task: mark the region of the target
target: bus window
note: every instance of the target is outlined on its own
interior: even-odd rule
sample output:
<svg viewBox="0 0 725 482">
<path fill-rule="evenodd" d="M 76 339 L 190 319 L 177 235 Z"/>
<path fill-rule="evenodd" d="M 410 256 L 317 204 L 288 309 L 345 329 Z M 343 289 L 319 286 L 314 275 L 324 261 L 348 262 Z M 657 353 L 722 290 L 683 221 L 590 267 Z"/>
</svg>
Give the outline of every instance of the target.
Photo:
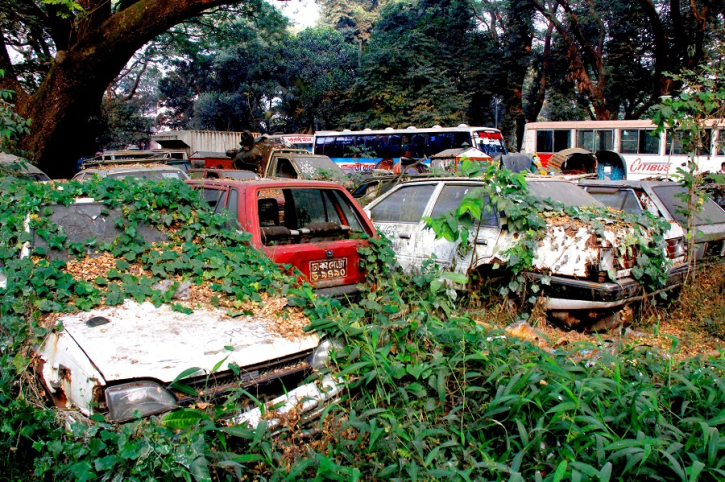
<svg viewBox="0 0 725 482">
<path fill-rule="evenodd" d="M 553 137 L 554 151 L 557 152 L 567 149 L 571 146 L 571 141 L 570 143 L 571 135 L 571 130 L 553 130 Z"/>
<path fill-rule="evenodd" d="M 402 139 L 401 135 L 390 135 L 388 139 L 389 156 L 385 157 L 400 157 L 401 153 L 401 145 Z"/>
<path fill-rule="evenodd" d="M 577 147 L 586 149 L 592 152 L 596 152 L 600 150 L 613 150 L 613 131 L 609 130 L 579 130 L 577 133 Z"/>
<path fill-rule="evenodd" d="M 457 132 L 453 134 L 453 148 L 462 148 L 464 143 L 468 145 L 468 147 L 473 147 L 471 136 L 470 132 Z"/>
<path fill-rule="evenodd" d="M 620 152 L 626 154 L 659 154 L 659 138 L 651 135 L 654 130 L 648 129 L 630 129 L 626 130 L 622 130 Z"/>
<path fill-rule="evenodd" d="M 336 157 L 352 157 L 354 153 L 350 148 L 354 146 L 354 136 L 338 136 L 335 141 L 335 151 Z"/>
<path fill-rule="evenodd" d="M 537 134 L 536 143 L 536 152 L 543 152 L 547 153 L 554 152 L 553 147 L 553 130 L 540 130 L 535 134 Z"/>
<path fill-rule="evenodd" d="M 413 157 L 418 158 L 426 156 L 431 155 L 430 149 L 428 147 L 428 134 L 415 134 L 412 136 L 412 140 L 410 149 Z"/>
<path fill-rule="evenodd" d="M 681 139 L 672 139 L 671 131 L 667 130 L 667 141 L 665 154 L 670 154 L 670 150 L 673 155 L 681 154 L 687 154 L 687 150 L 683 147 Z M 698 155 L 707 155 L 710 153 L 712 130 L 710 129 L 706 129 L 703 135 L 698 150 Z"/>
<path fill-rule="evenodd" d="M 334 145 L 334 137 L 318 137 L 315 142 L 314 154 L 321 155 L 326 155 L 329 157 L 333 157 L 328 153 L 332 151 L 325 151 L 332 145 Z"/>
</svg>

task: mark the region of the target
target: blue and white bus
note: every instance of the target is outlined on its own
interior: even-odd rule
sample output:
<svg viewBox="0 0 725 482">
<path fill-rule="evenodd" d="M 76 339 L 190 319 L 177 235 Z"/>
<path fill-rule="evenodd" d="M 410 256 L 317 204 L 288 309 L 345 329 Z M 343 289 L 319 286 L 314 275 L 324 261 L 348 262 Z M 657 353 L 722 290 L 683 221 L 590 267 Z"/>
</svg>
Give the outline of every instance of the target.
<svg viewBox="0 0 725 482">
<path fill-rule="evenodd" d="M 463 124 L 456 127 L 442 127 L 437 125 L 430 128 L 422 128 L 410 127 L 403 129 L 388 128 L 380 130 L 365 129 L 360 131 L 345 130 L 341 131 L 317 131 L 314 137 L 314 153 L 328 156 L 342 168 L 359 171 L 370 170 L 375 168 L 390 169 L 399 162 L 401 157 L 420 158 L 429 157 L 448 149 L 473 147 L 492 157 L 507 153 L 501 132 L 496 129 L 485 127 L 473 127 Z"/>
</svg>

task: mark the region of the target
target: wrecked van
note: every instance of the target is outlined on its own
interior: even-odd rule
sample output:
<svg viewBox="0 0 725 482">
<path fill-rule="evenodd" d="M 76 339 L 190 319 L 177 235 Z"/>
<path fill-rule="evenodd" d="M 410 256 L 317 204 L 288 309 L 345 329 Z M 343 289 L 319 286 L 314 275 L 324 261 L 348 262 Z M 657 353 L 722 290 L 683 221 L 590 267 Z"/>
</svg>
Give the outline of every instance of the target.
<svg viewBox="0 0 725 482">
<path fill-rule="evenodd" d="M 614 226 L 597 231 L 590 225 L 564 217 L 563 222 L 547 221 L 547 229 L 535 252 L 531 271 L 526 273 L 528 279 L 540 282 L 545 300 L 545 307 L 552 316 L 572 326 L 587 323 L 592 330 L 602 329 L 614 323 L 618 313 L 625 306 L 646 296 L 643 287 L 632 275 L 635 253 L 629 256 L 614 256 L 631 231 L 625 227 Z M 436 218 L 457 208 L 466 194 L 484 186 L 483 181 L 469 178 L 441 178 L 406 182 L 397 186 L 365 208 L 377 230 L 390 239 L 398 262 L 408 272 L 419 270 L 425 261 L 432 258 L 444 269 L 466 274 L 477 273 L 482 277 L 505 276 L 505 269 L 493 270 L 495 265 L 506 266 L 506 251 L 514 245 L 520 234 L 509 230 L 507 220 L 499 213 L 491 211 L 483 216 L 475 232 L 471 233 L 473 249 L 461 250 L 460 243 L 436 238 L 436 234 L 426 227 L 425 217 Z M 530 193 L 543 203 L 557 202 L 573 208 L 603 205 L 577 186 L 567 181 L 549 178 L 528 178 L 527 183 Z M 669 290 L 679 285 L 686 272 L 686 266 L 684 271 L 671 271 L 666 284 L 657 291 Z"/>
</svg>

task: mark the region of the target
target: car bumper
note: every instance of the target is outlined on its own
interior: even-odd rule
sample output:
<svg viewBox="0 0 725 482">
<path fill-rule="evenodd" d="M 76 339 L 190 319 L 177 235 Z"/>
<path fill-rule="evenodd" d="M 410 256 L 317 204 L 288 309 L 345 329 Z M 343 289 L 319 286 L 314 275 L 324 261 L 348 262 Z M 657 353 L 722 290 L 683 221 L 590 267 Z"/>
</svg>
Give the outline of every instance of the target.
<svg viewBox="0 0 725 482">
<path fill-rule="evenodd" d="M 546 298 L 545 308 L 549 310 L 579 310 L 608 309 L 620 307 L 641 297 L 643 293 L 642 285 L 630 278 L 626 278 L 616 282 L 606 282 L 602 283 L 559 276 L 550 276 L 549 284 L 545 285 L 541 284 L 542 275 L 537 273 L 527 273 L 526 275 L 529 280 L 539 283 Z"/>
<path fill-rule="evenodd" d="M 329 287 L 315 289 L 315 294 L 319 296 L 322 295 L 338 299 L 353 298 L 358 296 L 360 292 L 358 284 L 350 284 L 346 285 Z"/>
<path fill-rule="evenodd" d="M 295 410 L 306 415 L 306 418 L 312 418 L 319 414 L 325 402 L 337 397 L 341 392 L 343 387 L 342 380 L 333 378 L 328 374 L 320 380 L 300 386 L 289 392 L 266 403 L 264 412 L 261 406 L 242 413 L 228 420 L 228 425 L 234 425 L 245 424 L 254 429 L 263 420 L 267 420 L 267 428 L 272 429 L 278 426 L 287 414 Z"/>
<path fill-rule="evenodd" d="M 584 310 L 607 310 L 620 308 L 626 305 L 657 293 L 675 288 L 681 285 L 688 273 L 688 267 L 686 263 L 670 269 L 666 283 L 663 287 L 653 292 L 646 292 L 641 284 L 632 278 L 626 278 L 613 282 L 596 282 L 559 276 L 550 276 L 550 281 L 548 285 L 541 284 L 542 275 L 537 273 L 527 273 L 526 275 L 529 280 L 539 283 L 546 298 L 544 309 L 555 311 Z"/>
</svg>

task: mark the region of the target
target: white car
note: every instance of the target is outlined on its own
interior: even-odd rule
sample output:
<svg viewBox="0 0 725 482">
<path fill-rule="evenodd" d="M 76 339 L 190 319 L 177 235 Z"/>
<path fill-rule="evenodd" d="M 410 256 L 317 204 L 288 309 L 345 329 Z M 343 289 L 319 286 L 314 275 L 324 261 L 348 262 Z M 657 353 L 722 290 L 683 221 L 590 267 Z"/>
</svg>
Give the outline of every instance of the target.
<svg viewBox="0 0 725 482">
<path fill-rule="evenodd" d="M 529 279 L 543 280 L 542 289 L 546 297 L 545 308 L 555 317 L 573 326 L 581 320 L 596 320 L 589 329 L 601 329 L 614 322 L 617 312 L 626 305 L 642 298 L 645 294 L 642 285 L 633 278 L 631 272 L 634 260 L 612 255 L 632 229 L 609 228 L 598 234 L 584 223 L 569 222 L 564 224 L 550 223 L 534 255 L 532 270 L 526 274 Z M 499 276 L 506 271 L 492 269 L 495 263 L 505 267 L 507 261 L 504 252 L 515 244 L 518 234 L 507 229 L 507 221 L 494 211 L 484 216 L 476 233 L 472 233 L 475 249 L 461 250 L 459 243 L 437 238 L 432 229 L 427 229 L 424 217 L 435 218 L 458 207 L 467 192 L 483 186 L 483 181 L 469 178 L 440 178 L 404 182 L 364 208 L 378 231 L 390 238 L 398 261 L 404 270 L 410 272 L 420 269 L 424 261 L 434 257 L 437 263 L 446 269 L 465 274 L 476 272 L 484 276 Z M 580 188 L 565 180 L 546 178 L 527 178 L 527 185 L 531 194 L 543 201 L 549 199 L 574 207 L 604 206 Z M 667 284 L 658 291 L 671 289 L 679 285 L 688 270 L 686 266 L 670 270 Z M 681 260 L 685 253 L 677 253 Z"/>
<path fill-rule="evenodd" d="M 688 219 L 684 213 L 687 204 L 682 198 L 687 192 L 686 188 L 675 182 L 669 181 L 595 180 L 580 180 L 579 185 L 601 202 L 609 206 L 629 212 L 638 213 L 645 211 L 664 218 L 671 224 L 671 229 L 665 236 L 669 243 L 668 249 L 675 249 L 679 243 L 684 244 L 685 231 L 681 226 L 687 226 Z M 706 199 L 693 218 L 695 249 L 695 258 L 700 259 L 707 257 L 725 261 L 725 212 L 713 199 Z"/>
<path fill-rule="evenodd" d="M 56 327 L 39 346 L 33 348 L 35 369 L 56 406 L 79 411 L 84 415 L 103 414 L 109 421 L 122 422 L 138 417 L 161 413 L 198 402 L 199 397 L 189 396 L 192 390 L 208 401 L 241 387 L 278 408 L 278 413 L 296 409 L 310 412 L 323 401 L 334 397 L 340 390 L 336 381 L 329 377 L 297 386 L 312 370 L 324 367 L 331 344 L 326 341 L 320 343 L 319 335 L 290 329 L 282 313 L 244 315 L 230 314 L 227 310 L 203 304 L 187 314 L 176 311 L 167 302 L 156 307 L 148 301 L 140 303 L 126 298 L 122 304 L 62 315 L 53 323 Z M 57 205 L 44 208 L 43 215 L 60 228 L 68 243 L 84 244 L 93 263 L 98 253 L 86 242 L 90 238 L 97 240 L 92 246 L 111 243 L 125 232 L 116 222 L 123 216 L 120 209 L 86 198 L 66 206 Z M 43 237 L 29 229 L 32 238 L 23 249 L 23 257 L 42 247 L 51 260 L 73 261 L 75 257 L 63 249 L 50 249 Z M 252 407 L 229 412 L 228 422 L 255 425 L 263 418 L 263 407 Z M 164 243 L 168 236 L 154 227 L 139 225 L 137 232 L 148 243 Z M 22 283 L 7 266 L 0 281 L 0 293 Z"/>
</svg>

